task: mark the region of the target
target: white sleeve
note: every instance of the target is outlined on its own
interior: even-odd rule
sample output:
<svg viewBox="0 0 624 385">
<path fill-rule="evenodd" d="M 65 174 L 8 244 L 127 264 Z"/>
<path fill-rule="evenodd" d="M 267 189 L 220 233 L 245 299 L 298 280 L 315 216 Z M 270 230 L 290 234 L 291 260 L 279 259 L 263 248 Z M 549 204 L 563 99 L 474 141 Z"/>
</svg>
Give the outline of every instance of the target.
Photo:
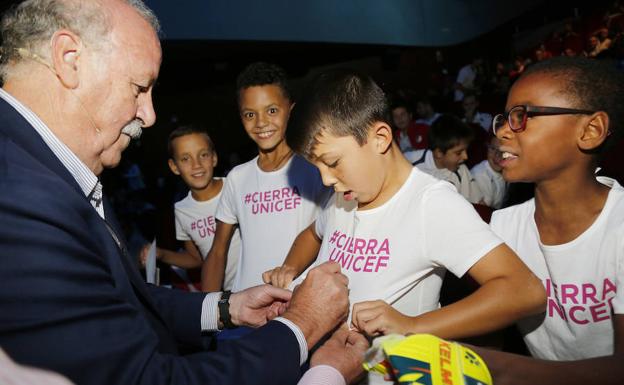
<svg viewBox="0 0 624 385">
<path fill-rule="evenodd" d="M 315 226 L 314 230 L 318 238 L 322 240 L 324 235 L 327 224 L 332 211 L 335 209 L 335 204 L 337 193 L 333 193 L 327 201 L 325 205 L 317 217 L 315 221 Z"/>
<path fill-rule="evenodd" d="M 479 216 L 471 204 L 454 190 L 450 184 L 441 183 L 429 189 L 425 194 L 422 201 L 424 215 L 422 219 L 425 236 L 425 242 L 423 246 L 426 254 L 436 264 L 444 267 L 459 277 L 463 276 L 478 260 L 503 241 L 491 231 L 489 227 Z"/>
<path fill-rule="evenodd" d="M 617 286 L 616 296 L 613 298 L 612 303 L 613 312 L 617 314 L 624 314 L 624 290 L 621 289 L 624 288 L 624 225 L 620 225 L 618 233 L 621 235 L 618 238 L 619 240 L 616 252 L 617 253 L 616 260 L 616 288 Z"/>
<path fill-rule="evenodd" d="M 183 227 L 182 222 L 180 216 L 181 216 L 180 212 L 176 209 L 175 210 L 175 223 L 176 239 L 180 241 L 184 241 L 191 240 L 190 236 L 187 234 Z"/>
<path fill-rule="evenodd" d="M 225 223 L 231 224 L 235 224 L 239 223 L 238 218 L 236 201 L 240 198 L 236 196 L 236 192 L 234 182 L 235 177 L 232 175 L 227 177 L 224 183 L 223 190 L 217 208 L 215 216 L 217 219 Z"/>
</svg>

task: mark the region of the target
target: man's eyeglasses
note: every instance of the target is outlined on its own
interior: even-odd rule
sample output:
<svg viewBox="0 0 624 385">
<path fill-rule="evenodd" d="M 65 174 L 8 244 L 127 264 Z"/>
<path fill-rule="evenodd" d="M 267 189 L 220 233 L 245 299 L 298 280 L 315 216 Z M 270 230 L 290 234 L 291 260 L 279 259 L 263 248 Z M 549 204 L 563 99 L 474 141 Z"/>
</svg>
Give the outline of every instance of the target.
<svg viewBox="0 0 624 385">
<path fill-rule="evenodd" d="M 589 115 L 594 113 L 595 111 L 557 107 L 534 106 L 526 105 L 518 105 L 513 107 L 506 113 L 497 115 L 493 118 L 492 125 L 494 135 L 496 135 L 497 131 L 503 127 L 506 121 L 507 121 L 511 130 L 516 133 L 525 131 L 527 118 L 535 116 L 574 114 L 580 114 Z"/>
</svg>

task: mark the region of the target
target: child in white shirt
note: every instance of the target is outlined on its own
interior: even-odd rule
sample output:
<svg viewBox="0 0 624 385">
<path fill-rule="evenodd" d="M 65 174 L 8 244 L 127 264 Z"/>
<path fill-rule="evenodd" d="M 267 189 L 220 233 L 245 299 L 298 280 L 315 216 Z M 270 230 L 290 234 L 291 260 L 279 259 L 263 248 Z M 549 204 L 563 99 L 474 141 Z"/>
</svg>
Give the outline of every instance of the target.
<svg viewBox="0 0 624 385">
<path fill-rule="evenodd" d="M 294 110 L 289 142 L 320 170 L 324 183 L 336 191 L 333 200 L 318 219 L 298 236 L 283 265 L 264 273 L 264 281 L 285 287 L 311 263 L 332 260 L 339 262 L 349 281 L 353 326 L 371 336 L 392 333 L 431 333 L 447 338 L 471 336 L 501 327 L 524 315 L 542 311 L 545 297 L 537 279 L 508 247 L 493 234 L 467 201 L 460 196 L 450 184 L 436 179 L 412 167 L 393 140 L 385 93 L 368 77 L 341 69 L 321 74 L 305 91 L 305 95 Z M 439 308 L 438 300 L 441 281 L 446 268 L 458 275 L 469 274 L 482 285 L 474 294 L 447 307 Z"/>
<path fill-rule="evenodd" d="M 429 149 L 406 152 L 405 157 L 421 170 L 439 179 L 447 181 L 454 185 L 459 193 L 466 198 L 469 202 L 477 204 L 483 202 L 483 195 L 476 181 L 468 168 L 464 163 L 468 159 L 467 150 L 474 135 L 472 129 L 455 116 L 448 114 L 444 114 L 433 123 L 428 134 L 428 141 Z"/>
<path fill-rule="evenodd" d="M 175 217 L 176 239 L 183 242 L 185 251 L 178 252 L 157 247 L 156 252 L 157 259 L 165 263 L 187 269 L 200 268 L 213 242 L 216 230 L 216 222 L 215 215 L 225 179 L 214 177 L 213 172 L 218 160 L 213 141 L 205 130 L 192 126 L 180 126 L 170 133 L 168 140 L 169 159 L 168 164 L 173 173 L 180 176 L 189 188 L 188 196 L 174 205 Z M 238 229 L 235 229 L 227 258 L 227 265 L 225 272 L 224 288 L 228 290 L 232 288 L 238 264 L 240 253 L 240 237 Z M 148 247 L 144 247 L 141 253 L 141 261 L 145 260 L 147 253 Z"/>
<path fill-rule="evenodd" d="M 509 92 L 505 113 L 495 117 L 494 126 L 502 154 L 503 177 L 510 182 L 535 182 L 535 199 L 493 213 L 491 228 L 507 242 L 542 281 L 548 296 L 546 312 L 517 322 L 534 359 L 505 353 L 479 350 L 491 370 L 495 383 L 514 384 L 621 384 L 624 377 L 624 231 L 624 189 L 615 180 L 594 176 L 600 154 L 621 137 L 624 112 L 620 98 L 624 91 L 624 76 L 613 63 L 580 58 L 560 57 L 532 65 L 515 83 Z"/>
</svg>

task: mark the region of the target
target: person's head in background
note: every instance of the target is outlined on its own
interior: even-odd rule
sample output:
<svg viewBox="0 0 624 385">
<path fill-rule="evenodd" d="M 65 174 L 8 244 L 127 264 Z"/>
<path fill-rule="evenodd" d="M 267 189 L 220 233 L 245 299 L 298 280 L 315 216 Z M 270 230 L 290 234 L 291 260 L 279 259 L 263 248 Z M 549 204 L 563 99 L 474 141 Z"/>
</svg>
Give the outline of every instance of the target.
<svg viewBox="0 0 624 385">
<path fill-rule="evenodd" d="M 499 151 L 500 141 L 495 135 L 491 135 L 487 143 L 487 160 L 491 168 L 495 171 L 499 173 L 503 170 L 500 164 L 501 158 L 501 152 Z"/>
<path fill-rule="evenodd" d="M 167 145 L 169 156 L 168 164 L 171 170 L 175 175 L 179 175 L 188 187 L 195 198 L 201 200 L 203 193 L 209 189 L 213 181 L 214 172 L 218 159 L 214 144 L 207 132 L 199 127 L 190 125 L 188 126 L 181 126 L 172 131 L 169 136 Z"/>
<path fill-rule="evenodd" d="M 396 128 L 406 133 L 408 126 L 413 123 L 413 116 L 411 111 L 407 103 L 403 100 L 398 100 L 393 103 L 391 108 L 392 120 L 393 123 Z"/>
<path fill-rule="evenodd" d="M 393 140 L 389 107 L 386 96 L 379 86 L 370 77 L 351 70 L 343 69 L 335 69 L 318 74 L 308 85 L 293 111 L 288 138 L 290 145 L 318 168 L 324 184 L 332 187 L 338 192 L 342 192 L 345 200 L 357 200 L 359 209 L 365 209 L 377 207 L 387 201 L 402 184 L 411 170 L 411 165 L 402 155 L 397 145 Z"/>
<path fill-rule="evenodd" d="M 151 126 L 156 119 L 152 103 L 152 87 L 158 75 L 161 59 L 161 50 L 157 32 L 160 26 L 153 13 L 140 0 L 83 1 L 75 0 L 26 0 L 4 14 L 1 27 L 3 44 L 0 62 L 0 73 L 3 79 L 3 89 L 31 108 L 57 137 L 97 176 L 106 167 L 114 167 L 119 163 L 122 151 L 127 147 L 131 138 L 140 135 L 141 127 Z"/>
<path fill-rule="evenodd" d="M 478 110 L 479 105 L 479 101 L 475 93 L 470 92 L 466 92 L 462 101 L 462 106 L 465 118 L 471 121 Z"/>
<path fill-rule="evenodd" d="M 291 110 L 294 104 L 293 103 L 286 73 L 282 68 L 276 65 L 262 62 L 251 63 L 238 76 L 236 84 L 240 117 L 245 130 L 249 136 L 257 145 L 260 153 L 270 153 L 288 147 L 284 139 Z"/>
<path fill-rule="evenodd" d="M 433 117 L 435 113 L 432 103 L 430 99 L 426 97 L 420 97 L 416 102 L 416 111 L 418 118 L 427 120 Z"/>
<path fill-rule="evenodd" d="M 624 76 L 612 61 L 591 59 L 580 57 L 557 57 L 531 66 L 510 90 L 505 109 L 506 113 L 496 117 L 494 127 L 501 144 L 503 177 L 510 182 L 537 182 L 559 178 L 564 181 L 568 178 L 580 176 L 588 181 L 595 181 L 594 173 L 600 157 L 607 149 L 621 139 L 624 119 L 624 107 L 619 98 L 624 92 Z"/>
<path fill-rule="evenodd" d="M 442 114 L 432 125 L 428 132 L 429 148 L 432 152 L 436 167 L 440 169 L 447 169 L 454 172 L 468 159 L 467 152 L 468 147 L 474 136 L 473 130 L 454 115 L 446 114 Z"/>
</svg>

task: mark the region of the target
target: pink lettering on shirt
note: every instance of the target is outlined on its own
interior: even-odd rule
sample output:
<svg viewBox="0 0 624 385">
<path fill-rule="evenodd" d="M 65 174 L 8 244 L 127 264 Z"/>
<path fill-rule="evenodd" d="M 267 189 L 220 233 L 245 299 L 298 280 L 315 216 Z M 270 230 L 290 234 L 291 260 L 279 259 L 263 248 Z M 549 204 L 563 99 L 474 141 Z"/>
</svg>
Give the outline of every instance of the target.
<svg viewBox="0 0 624 385">
<path fill-rule="evenodd" d="M 262 191 L 251 192 L 244 195 L 243 200 L 244 205 L 250 207 L 252 215 L 258 215 L 276 213 L 298 209 L 297 208 L 301 205 L 302 199 L 299 193 L 299 189 L 295 186 L 291 187 L 285 187 L 277 189 Z"/>
<path fill-rule="evenodd" d="M 190 224 L 191 228 L 191 231 L 195 233 L 199 238 L 213 237 L 215 233 L 216 229 L 216 224 L 215 217 L 211 215 L 207 217 L 198 219 Z"/>
<path fill-rule="evenodd" d="M 389 267 L 390 261 L 390 244 L 387 238 L 381 240 L 373 238 L 369 239 L 365 238 L 351 237 L 338 230 L 332 232 L 328 241 L 329 245 L 329 260 L 335 261 L 341 265 L 344 270 L 352 271 L 358 273 L 376 273 Z"/>
<path fill-rule="evenodd" d="M 546 293 L 548 298 L 547 303 L 546 316 L 550 318 L 558 318 L 565 321 L 580 325 L 611 320 L 612 308 L 611 303 L 617 292 L 617 286 L 608 278 L 604 278 L 601 283 L 595 284 L 590 282 L 580 283 L 562 283 L 556 284 L 550 279 L 546 279 L 545 283 Z"/>
</svg>

